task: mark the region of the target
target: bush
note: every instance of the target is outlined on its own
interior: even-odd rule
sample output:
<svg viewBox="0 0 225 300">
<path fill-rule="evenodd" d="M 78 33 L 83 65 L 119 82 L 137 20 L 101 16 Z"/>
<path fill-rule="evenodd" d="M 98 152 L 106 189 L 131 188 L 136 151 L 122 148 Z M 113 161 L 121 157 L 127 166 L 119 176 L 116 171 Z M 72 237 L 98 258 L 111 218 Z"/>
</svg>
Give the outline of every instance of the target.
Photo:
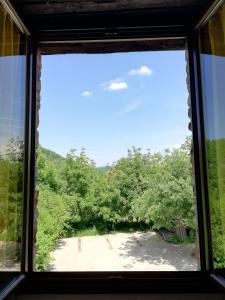
<svg viewBox="0 0 225 300">
<path fill-rule="evenodd" d="M 50 253 L 54 248 L 59 238 L 63 236 L 64 224 L 68 216 L 67 209 L 65 203 L 66 195 L 60 195 L 48 190 L 42 190 L 39 195 L 38 214 L 38 224 L 37 228 L 36 245 L 36 271 L 42 271 L 46 269 L 50 261 Z"/>
<path fill-rule="evenodd" d="M 37 270 L 45 270 L 50 262 L 50 253 L 56 245 L 57 241 L 60 237 L 87 233 L 92 234 L 109 232 L 114 230 L 131 231 L 135 228 L 139 230 L 149 228 L 158 229 L 162 228 L 169 229 L 180 227 L 194 230 L 194 202 L 192 188 L 192 170 L 189 153 L 190 149 L 190 139 L 178 149 L 168 150 L 163 154 L 142 153 L 141 149 L 133 147 L 128 153 L 127 157 L 121 158 L 112 166 L 99 171 L 93 162 L 86 155 L 84 149 L 78 155 L 74 149 L 68 154 L 66 159 L 60 158 L 60 165 L 57 161 L 57 153 L 51 160 L 52 151 L 39 149 L 38 164 L 38 185 L 40 192 L 38 210 L 38 220 L 36 266 Z M 44 153 L 48 154 L 48 161 Z"/>
</svg>

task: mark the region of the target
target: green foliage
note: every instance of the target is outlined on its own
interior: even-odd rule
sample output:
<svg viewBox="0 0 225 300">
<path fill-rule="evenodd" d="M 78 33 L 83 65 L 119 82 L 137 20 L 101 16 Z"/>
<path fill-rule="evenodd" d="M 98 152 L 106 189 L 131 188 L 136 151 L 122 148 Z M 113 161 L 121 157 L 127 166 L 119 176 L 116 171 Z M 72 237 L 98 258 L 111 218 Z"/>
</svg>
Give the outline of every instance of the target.
<svg viewBox="0 0 225 300">
<path fill-rule="evenodd" d="M 56 192 L 59 190 L 59 184 L 60 186 L 59 177 L 57 173 L 57 170 L 52 161 L 53 160 L 47 160 L 45 154 L 45 153 L 42 148 L 39 148 L 38 151 L 38 159 L 37 163 L 38 175 L 37 183 L 39 190 L 41 187 L 42 186 L 47 186 L 51 191 Z"/>
<path fill-rule="evenodd" d="M 96 170 L 100 172 L 105 173 L 110 170 L 110 166 L 103 166 L 101 167 L 97 167 Z"/>
<path fill-rule="evenodd" d="M 58 169 L 59 171 L 60 172 L 63 166 L 65 159 L 65 158 L 58 154 L 53 151 L 50 150 L 43 147 L 39 146 L 39 150 L 43 153 L 44 156 L 47 161 L 52 162 L 57 172 Z"/>
<path fill-rule="evenodd" d="M 211 220 L 212 240 L 213 252 L 215 267 L 219 269 L 225 268 L 225 140 L 223 139 L 217 140 L 211 140 L 207 141 L 206 146 L 208 174 L 208 189 L 209 193 L 210 213 Z"/>
<path fill-rule="evenodd" d="M 38 210 L 38 222 L 36 268 L 40 270 L 46 269 L 50 258 L 49 254 L 54 248 L 58 239 L 62 236 L 67 236 L 89 234 L 100 234 L 115 231 L 131 231 L 135 228 L 139 230 L 149 228 L 158 229 L 162 228 L 171 229 L 182 226 L 188 232 L 194 229 L 194 202 L 192 188 L 192 174 L 190 158 L 190 139 L 178 149 L 166 150 L 164 154 L 147 152 L 142 154 L 141 149 L 133 147 L 128 152 L 127 157 L 123 157 L 110 167 L 96 168 L 94 162 L 87 157 L 83 148 L 79 154 L 72 149 L 65 159 L 60 157 L 60 168 L 57 163 L 57 155 L 50 151 L 39 147 L 38 154 L 38 187 L 40 191 Z"/>
<path fill-rule="evenodd" d="M 169 243 L 178 244 L 189 243 L 193 243 L 195 242 L 195 238 L 194 240 L 193 236 L 188 236 L 186 240 L 181 239 L 178 235 L 174 235 L 168 240 Z"/>
<path fill-rule="evenodd" d="M 71 150 L 71 151 L 67 156 L 67 157 L 63 174 L 64 174 L 66 182 L 66 190 L 67 194 L 71 195 L 75 194 L 83 198 L 86 196 L 94 179 L 95 175 L 95 166 L 93 162 L 86 156 L 84 149 L 83 149 L 79 155 L 75 155 L 75 150 Z"/>
<path fill-rule="evenodd" d="M 92 227 L 80 229 L 76 229 L 73 231 L 72 231 L 70 236 L 75 236 L 79 237 L 86 236 L 92 236 L 101 235 L 106 233 L 110 233 L 123 232 L 128 233 L 138 231 L 144 231 L 150 228 L 148 226 L 146 223 L 142 222 L 123 222 L 123 221 L 115 224 L 115 226 L 107 229 L 108 228 L 104 228 L 104 230 L 102 230 L 98 227 L 97 229 L 95 225 Z"/>
<path fill-rule="evenodd" d="M 54 248 L 56 244 L 58 239 L 63 236 L 63 232 L 64 224 L 68 216 L 66 204 L 66 196 L 57 194 L 51 191 L 43 189 L 39 194 L 38 213 L 38 223 L 36 239 L 37 241 L 36 246 L 37 250 L 36 259 L 36 268 L 39 272 L 45 270 L 48 265 L 50 261 L 50 253 Z"/>
<path fill-rule="evenodd" d="M 133 207 L 133 202 L 140 197 L 147 187 L 147 182 L 146 177 L 148 166 L 146 155 L 141 154 L 141 149 L 133 147 L 131 150 L 128 150 L 128 154 L 126 158 L 121 158 L 111 169 L 109 175 L 110 180 L 109 180 L 116 193 L 117 190 L 117 196 L 114 202 L 114 210 L 119 218 L 117 219 L 123 218 L 131 220 L 134 218 Z"/>
<path fill-rule="evenodd" d="M 9 139 L 4 154 L 0 152 L 0 241 L 11 242 L 6 244 L 11 245 L 10 250 L 7 251 L 7 253 L 3 253 L 3 260 L 5 259 L 4 255 L 8 255 L 8 259 L 19 260 L 20 258 L 20 250 L 22 229 L 22 225 L 23 195 L 24 188 L 23 183 L 23 177 L 24 167 L 23 163 L 24 151 L 23 141 L 19 138 Z"/>
<path fill-rule="evenodd" d="M 194 229 L 194 203 L 191 179 L 191 167 L 189 155 L 181 148 L 179 149 L 175 149 L 171 151 L 167 151 L 165 156 L 158 156 L 156 161 L 154 156 L 151 157 L 156 163 L 154 170 L 155 171 L 148 174 L 148 187 L 137 200 L 135 204 L 135 213 L 140 219 L 152 224 L 152 228 L 157 229 L 164 228 L 170 230 L 178 226 L 182 226 L 185 228 L 190 228 Z"/>
</svg>

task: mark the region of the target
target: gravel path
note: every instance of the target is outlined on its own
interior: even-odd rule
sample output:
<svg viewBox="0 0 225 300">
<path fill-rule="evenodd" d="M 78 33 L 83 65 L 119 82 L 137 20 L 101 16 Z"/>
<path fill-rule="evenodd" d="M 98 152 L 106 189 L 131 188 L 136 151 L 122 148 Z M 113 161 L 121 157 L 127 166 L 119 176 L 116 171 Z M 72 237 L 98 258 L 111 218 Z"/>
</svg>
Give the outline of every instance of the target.
<svg viewBox="0 0 225 300">
<path fill-rule="evenodd" d="M 177 245 L 166 243 L 158 233 L 150 232 L 120 233 L 97 236 L 74 237 L 60 240 L 57 248 L 52 254 L 53 262 L 49 269 L 51 271 L 137 271 L 193 271 L 198 269 L 198 262 L 193 256 L 193 244 L 181 244 Z"/>
</svg>

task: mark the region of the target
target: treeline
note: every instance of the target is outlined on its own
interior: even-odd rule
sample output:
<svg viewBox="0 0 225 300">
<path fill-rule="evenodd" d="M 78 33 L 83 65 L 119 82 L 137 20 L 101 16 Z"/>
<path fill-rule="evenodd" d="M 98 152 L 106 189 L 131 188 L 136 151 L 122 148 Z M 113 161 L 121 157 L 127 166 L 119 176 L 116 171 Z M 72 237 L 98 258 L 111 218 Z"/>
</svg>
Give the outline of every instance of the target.
<svg viewBox="0 0 225 300">
<path fill-rule="evenodd" d="M 142 225 L 155 230 L 164 229 L 171 230 L 182 229 L 186 236 L 194 234 L 194 205 L 192 182 L 192 169 L 190 157 L 190 137 L 179 149 L 165 150 L 164 154 L 147 152 L 142 154 L 141 149 L 134 147 L 128 151 L 127 156 L 119 160 L 109 168 L 98 169 L 92 160 L 87 157 L 84 149 L 79 153 L 72 149 L 65 159 L 47 159 L 46 150 L 40 147 L 38 151 L 38 187 L 39 191 L 37 245 L 36 266 L 37 270 L 45 270 L 50 260 L 49 253 L 55 246 L 59 237 L 76 235 L 78 230 L 94 227 L 99 233 L 115 230 L 121 222 L 128 222 Z"/>
<path fill-rule="evenodd" d="M 166 229 L 176 231 L 176 228 L 183 228 L 188 236 L 194 233 L 194 213 L 195 203 L 192 190 L 192 168 L 190 158 L 190 137 L 179 149 L 166 150 L 164 154 L 156 153 L 142 153 L 140 149 L 134 148 L 128 151 L 127 156 L 118 160 L 112 167 L 96 168 L 94 163 L 85 154 L 84 150 L 79 153 L 72 151 L 68 154 L 66 159 L 49 150 L 39 147 L 37 166 L 38 171 L 37 180 L 37 187 L 40 191 L 38 209 L 38 226 L 36 248 L 36 270 L 46 270 L 50 260 L 50 254 L 60 237 L 75 235 L 81 230 L 88 228 L 93 228 L 100 233 L 108 232 L 115 229 L 119 229 L 122 222 L 129 222 L 136 226 L 154 229 Z M 0 151 L 0 241 L 9 242 L 14 242 L 13 259 L 20 258 L 20 249 L 22 229 L 24 156 L 24 143 L 20 138 L 10 139 L 4 151 Z M 215 268 L 225 268 L 225 167 L 225 139 L 207 141 L 206 147 L 208 184 L 210 207 L 213 252 Z"/>
</svg>

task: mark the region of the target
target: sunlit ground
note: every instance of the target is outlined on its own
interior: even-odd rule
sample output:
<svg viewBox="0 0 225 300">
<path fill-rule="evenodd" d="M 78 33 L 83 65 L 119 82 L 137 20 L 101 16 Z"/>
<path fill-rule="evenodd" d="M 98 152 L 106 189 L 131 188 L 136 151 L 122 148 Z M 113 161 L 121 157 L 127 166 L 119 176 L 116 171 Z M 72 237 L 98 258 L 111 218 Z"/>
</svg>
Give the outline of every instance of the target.
<svg viewBox="0 0 225 300">
<path fill-rule="evenodd" d="M 149 231 L 147 232 L 119 233 L 95 236 L 76 237 L 61 239 L 56 249 L 52 254 L 53 260 L 49 270 L 54 271 L 193 271 L 198 270 L 198 263 L 194 256 L 194 244 L 176 244 L 167 243 L 159 234 Z"/>
</svg>

